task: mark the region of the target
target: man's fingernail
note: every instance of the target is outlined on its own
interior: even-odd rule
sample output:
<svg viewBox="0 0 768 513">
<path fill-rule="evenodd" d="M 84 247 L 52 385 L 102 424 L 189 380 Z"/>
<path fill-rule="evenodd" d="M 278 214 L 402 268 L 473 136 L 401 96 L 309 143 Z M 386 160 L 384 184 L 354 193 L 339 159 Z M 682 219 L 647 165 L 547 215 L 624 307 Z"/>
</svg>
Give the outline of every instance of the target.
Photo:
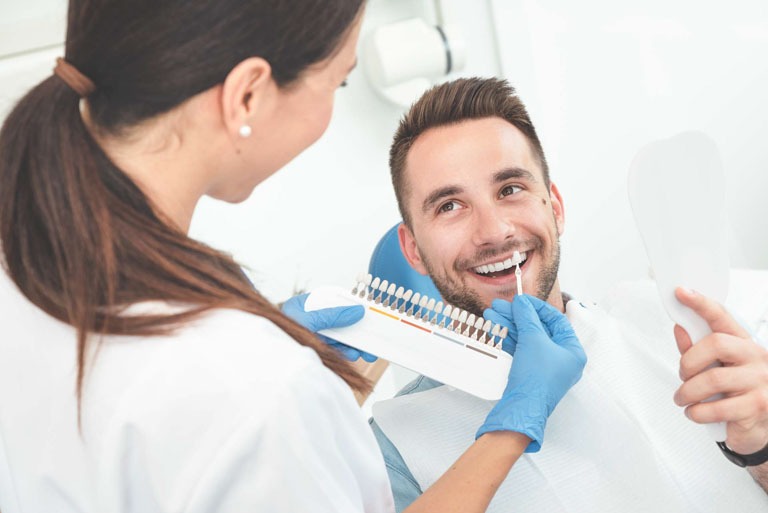
<svg viewBox="0 0 768 513">
<path fill-rule="evenodd" d="M 689 295 L 694 296 L 698 295 L 698 293 L 693 289 L 686 287 L 681 287 L 682 290 Z"/>
</svg>

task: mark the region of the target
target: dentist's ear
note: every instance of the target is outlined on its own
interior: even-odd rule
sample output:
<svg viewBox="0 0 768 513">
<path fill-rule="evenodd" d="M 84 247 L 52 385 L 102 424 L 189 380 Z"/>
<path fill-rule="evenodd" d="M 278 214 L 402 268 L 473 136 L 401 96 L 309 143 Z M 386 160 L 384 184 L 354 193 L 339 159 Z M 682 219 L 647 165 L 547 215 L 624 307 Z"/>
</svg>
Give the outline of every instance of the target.
<svg viewBox="0 0 768 513">
<path fill-rule="evenodd" d="M 550 183 L 550 188 L 549 193 L 551 205 L 558 233 L 558 235 L 562 235 L 564 232 L 565 217 L 564 208 L 564 203 L 557 187 L 554 183 Z"/>
<path fill-rule="evenodd" d="M 427 275 L 428 273 L 421 257 L 412 232 L 404 223 L 401 223 L 398 228 L 398 235 L 401 251 L 412 268 L 422 275 Z"/>
<path fill-rule="evenodd" d="M 276 85 L 272 79 L 270 64 L 265 59 L 258 57 L 250 57 L 240 62 L 229 72 L 222 85 L 219 99 L 222 116 L 222 121 L 233 138 L 239 135 L 243 136 L 242 128 L 246 126 L 255 129 L 260 125 L 260 116 L 264 114 L 264 108 L 273 95 Z"/>
</svg>

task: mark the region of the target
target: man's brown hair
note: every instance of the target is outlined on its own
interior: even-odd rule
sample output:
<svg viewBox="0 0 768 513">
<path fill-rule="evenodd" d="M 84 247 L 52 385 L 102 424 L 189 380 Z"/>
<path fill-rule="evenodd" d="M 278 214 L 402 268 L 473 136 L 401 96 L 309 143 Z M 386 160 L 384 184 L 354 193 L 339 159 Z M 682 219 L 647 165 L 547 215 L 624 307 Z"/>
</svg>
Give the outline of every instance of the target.
<svg viewBox="0 0 768 513">
<path fill-rule="evenodd" d="M 404 175 L 408 153 L 419 136 L 429 129 L 459 123 L 467 120 L 496 117 L 506 120 L 517 128 L 524 134 L 537 158 L 541 167 L 545 185 L 549 188 L 549 174 L 545 156 L 536 131 L 524 105 L 516 94 L 514 88 L 505 80 L 494 78 L 475 78 L 459 79 L 438 85 L 427 91 L 418 101 L 414 103 L 402 119 L 396 132 L 390 150 L 390 168 L 392 181 L 401 215 L 406 225 L 411 227 L 411 220 L 405 205 L 405 197 L 408 189 Z"/>
</svg>

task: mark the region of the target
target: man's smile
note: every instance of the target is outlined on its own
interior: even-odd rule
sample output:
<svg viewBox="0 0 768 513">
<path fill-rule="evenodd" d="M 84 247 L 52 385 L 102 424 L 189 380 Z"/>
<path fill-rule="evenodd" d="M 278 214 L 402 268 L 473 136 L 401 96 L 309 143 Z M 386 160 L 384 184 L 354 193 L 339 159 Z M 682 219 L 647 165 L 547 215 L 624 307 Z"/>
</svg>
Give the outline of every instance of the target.
<svg viewBox="0 0 768 513">
<path fill-rule="evenodd" d="M 466 268 L 466 272 L 470 281 L 477 285 L 467 285 L 477 290 L 486 290 L 486 294 L 490 294 L 495 296 L 503 292 L 505 295 L 516 288 L 516 278 L 515 273 L 517 266 L 513 264 L 514 260 L 511 255 L 505 256 L 495 257 L 487 262 L 477 266 Z M 520 264 L 521 271 L 525 274 L 525 269 L 533 258 L 535 252 L 532 248 L 525 251 L 520 251 L 520 255 L 523 259 Z M 489 285 L 492 289 L 486 289 Z"/>
<path fill-rule="evenodd" d="M 503 260 L 499 260 L 473 267 L 472 269 L 475 273 L 489 277 L 494 277 L 506 275 L 513 271 L 516 266 L 513 257 L 510 256 Z M 520 254 L 521 260 L 520 265 L 521 269 L 527 261 L 527 252 L 521 250 Z"/>
</svg>

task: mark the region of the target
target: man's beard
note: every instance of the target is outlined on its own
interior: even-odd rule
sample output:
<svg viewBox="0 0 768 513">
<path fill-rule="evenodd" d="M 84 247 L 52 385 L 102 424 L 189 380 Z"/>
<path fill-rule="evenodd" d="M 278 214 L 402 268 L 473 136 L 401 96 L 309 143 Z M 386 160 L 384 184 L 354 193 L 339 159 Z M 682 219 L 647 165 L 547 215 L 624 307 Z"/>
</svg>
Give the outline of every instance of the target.
<svg viewBox="0 0 768 513">
<path fill-rule="evenodd" d="M 485 309 L 491 306 L 484 303 L 479 294 L 459 281 L 451 277 L 447 273 L 438 271 L 422 253 L 422 259 L 428 273 L 445 302 L 465 310 L 477 316 L 482 316 Z M 553 245 L 552 254 L 542 265 L 535 282 L 535 296 L 546 302 L 557 279 L 560 257 L 560 246 L 558 237 Z M 476 255 L 473 261 L 489 260 L 495 256 L 505 254 L 516 247 L 522 247 L 524 242 L 506 243 L 496 248 L 483 250 Z M 535 237 L 529 241 L 524 241 L 527 247 L 532 247 L 539 256 L 544 245 L 542 238 Z M 499 297 L 503 299 L 510 298 L 516 291 L 516 287 L 499 290 Z M 467 269 L 468 265 L 466 262 L 457 261 L 454 265 L 455 275 L 460 275 L 462 269 Z"/>
</svg>

